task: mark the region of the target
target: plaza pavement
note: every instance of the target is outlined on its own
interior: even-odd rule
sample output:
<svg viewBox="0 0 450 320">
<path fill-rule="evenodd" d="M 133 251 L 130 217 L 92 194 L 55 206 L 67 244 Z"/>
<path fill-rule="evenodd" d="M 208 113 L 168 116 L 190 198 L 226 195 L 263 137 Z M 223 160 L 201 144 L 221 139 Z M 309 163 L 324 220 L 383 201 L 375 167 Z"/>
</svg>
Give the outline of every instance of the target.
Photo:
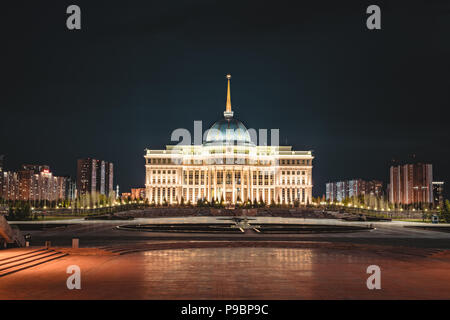
<svg viewBox="0 0 450 320">
<path fill-rule="evenodd" d="M 375 230 L 349 233 L 315 234 L 263 235 L 252 232 L 239 235 L 175 234 L 117 230 L 116 225 L 147 223 L 218 222 L 215 217 L 195 217 L 191 218 L 168 218 L 138 219 L 131 221 L 86 221 L 82 220 L 58 221 L 53 223 L 69 223 L 67 227 L 32 232 L 32 244 L 37 247 L 4 250 L 0 251 L 0 265 L 2 260 L 38 249 L 46 239 L 52 241 L 53 249 L 65 255 L 56 260 L 23 270 L 0 278 L 0 299 L 450 299 L 450 233 L 409 228 L 404 227 L 423 224 L 398 222 L 372 223 Z M 253 223 L 330 223 L 355 225 L 368 223 L 284 218 L 258 217 Z M 66 288 L 67 268 L 71 265 L 78 265 L 81 270 L 81 290 L 70 290 Z M 366 270 L 369 265 L 378 265 L 381 270 L 381 290 L 368 290 L 366 284 L 368 276 Z M 81 249 L 68 248 L 73 237 L 79 238 Z"/>
</svg>

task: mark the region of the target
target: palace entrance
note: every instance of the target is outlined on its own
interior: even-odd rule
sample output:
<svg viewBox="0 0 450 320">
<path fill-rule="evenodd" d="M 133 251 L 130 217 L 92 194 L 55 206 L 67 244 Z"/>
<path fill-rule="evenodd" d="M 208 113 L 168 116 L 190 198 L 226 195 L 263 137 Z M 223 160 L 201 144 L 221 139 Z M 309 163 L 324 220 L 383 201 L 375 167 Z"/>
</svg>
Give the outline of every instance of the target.
<svg viewBox="0 0 450 320">
<path fill-rule="evenodd" d="M 225 199 L 227 203 L 231 203 L 233 202 L 232 195 L 234 193 L 230 192 L 226 192 L 226 199 Z"/>
</svg>

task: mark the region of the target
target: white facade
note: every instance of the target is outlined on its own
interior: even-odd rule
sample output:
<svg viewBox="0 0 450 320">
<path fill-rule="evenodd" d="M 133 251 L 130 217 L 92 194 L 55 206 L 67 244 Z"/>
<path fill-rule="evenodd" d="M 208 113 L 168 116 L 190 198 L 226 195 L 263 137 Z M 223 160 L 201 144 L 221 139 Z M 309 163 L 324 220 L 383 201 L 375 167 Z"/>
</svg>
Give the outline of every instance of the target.
<svg viewBox="0 0 450 320">
<path fill-rule="evenodd" d="M 166 150 L 146 150 L 145 158 L 146 176 L 146 197 L 150 203 L 160 204 L 165 203 L 174 204 L 182 202 L 195 204 L 199 199 L 210 201 L 223 201 L 229 204 L 251 201 L 264 202 L 268 204 L 274 203 L 293 204 L 297 201 L 301 204 L 311 203 L 312 191 L 312 164 L 313 156 L 311 151 L 294 151 L 291 146 L 257 146 L 250 141 L 250 136 L 245 127 L 240 121 L 234 118 L 231 109 L 230 86 L 230 76 L 228 80 L 227 104 L 224 118 L 215 123 L 209 130 L 202 145 L 184 145 L 166 146 Z"/>
</svg>

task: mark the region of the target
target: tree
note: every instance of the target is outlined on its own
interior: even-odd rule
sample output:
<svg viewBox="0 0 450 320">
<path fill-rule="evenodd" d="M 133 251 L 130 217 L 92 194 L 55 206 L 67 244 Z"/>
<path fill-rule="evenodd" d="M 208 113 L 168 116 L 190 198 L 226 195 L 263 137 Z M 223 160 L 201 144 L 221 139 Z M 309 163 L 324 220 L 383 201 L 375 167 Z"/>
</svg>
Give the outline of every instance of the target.
<svg viewBox="0 0 450 320">
<path fill-rule="evenodd" d="M 347 206 L 349 204 L 350 200 L 347 196 L 342 202 L 344 206 Z"/>
<path fill-rule="evenodd" d="M 443 208 L 441 208 L 441 216 L 443 220 L 447 223 L 450 223 L 450 201 L 447 199 L 444 204 Z"/>
<path fill-rule="evenodd" d="M 115 194 L 114 192 L 110 192 L 108 198 L 108 205 L 111 206 L 114 204 L 115 200 Z"/>
<path fill-rule="evenodd" d="M 246 209 L 250 209 L 252 206 L 252 204 L 250 200 L 249 199 L 245 202 L 244 207 Z"/>
<path fill-rule="evenodd" d="M 29 220 L 31 217 L 31 207 L 29 203 L 27 202 L 18 202 L 15 207 L 11 206 L 10 205 L 8 216 L 8 220 Z"/>
</svg>

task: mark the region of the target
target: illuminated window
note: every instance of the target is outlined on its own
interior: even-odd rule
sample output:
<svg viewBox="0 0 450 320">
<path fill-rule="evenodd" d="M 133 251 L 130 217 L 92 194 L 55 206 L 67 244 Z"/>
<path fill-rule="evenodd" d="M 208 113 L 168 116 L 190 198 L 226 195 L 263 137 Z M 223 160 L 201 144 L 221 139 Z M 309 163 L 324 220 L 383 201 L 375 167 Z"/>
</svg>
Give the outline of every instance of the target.
<svg viewBox="0 0 450 320">
<path fill-rule="evenodd" d="M 195 180 L 194 184 L 198 185 L 199 183 L 199 172 L 197 169 L 195 172 Z"/>
<path fill-rule="evenodd" d="M 232 174 L 229 172 L 227 172 L 226 175 L 226 184 L 230 185 L 232 181 Z"/>
</svg>

